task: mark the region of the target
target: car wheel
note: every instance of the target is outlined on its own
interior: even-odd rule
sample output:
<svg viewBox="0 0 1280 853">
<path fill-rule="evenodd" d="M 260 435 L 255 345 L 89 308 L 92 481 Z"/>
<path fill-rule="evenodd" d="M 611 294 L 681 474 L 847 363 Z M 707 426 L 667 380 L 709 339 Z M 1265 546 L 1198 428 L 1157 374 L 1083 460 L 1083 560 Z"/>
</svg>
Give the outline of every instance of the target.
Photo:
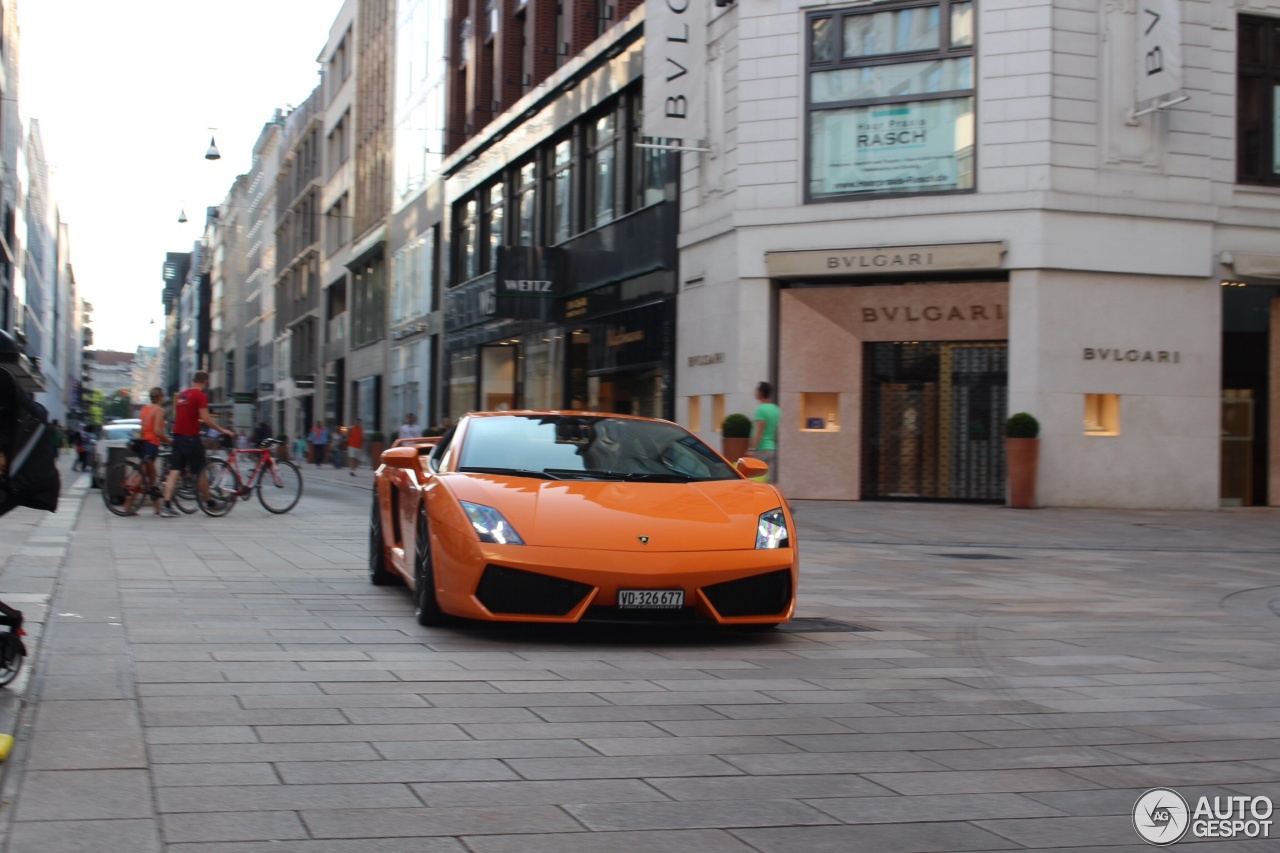
<svg viewBox="0 0 1280 853">
<path fill-rule="evenodd" d="M 397 577 L 386 569 L 386 560 L 378 493 L 375 486 L 372 508 L 369 542 L 368 572 L 370 583 L 377 586 L 385 586 L 392 585 L 397 581 Z"/>
<path fill-rule="evenodd" d="M 414 577 L 414 592 L 415 614 L 418 624 L 424 626 L 436 626 L 444 623 L 447 617 L 439 607 L 436 595 L 434 574 L 426 512 L 424 508 L 419 512 L 416 530 Z"/>
</svg>

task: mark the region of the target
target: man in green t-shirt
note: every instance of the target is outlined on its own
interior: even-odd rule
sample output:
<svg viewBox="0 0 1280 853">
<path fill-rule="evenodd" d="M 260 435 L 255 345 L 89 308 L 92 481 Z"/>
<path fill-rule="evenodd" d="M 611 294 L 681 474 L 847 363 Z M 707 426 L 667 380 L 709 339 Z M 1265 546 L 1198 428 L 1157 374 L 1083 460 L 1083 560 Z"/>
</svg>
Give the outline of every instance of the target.
<svg viewBox="0 0 1280 853">
<path fill-rule="evenodd" d="M 769 465 L 769 471 L 766 476 L 766 482 L 775 482 L 774 471 L 777 446 L 776 442 L 780 411 L 779 407 L 771 401 L 772 389 L 770 383 L 761 381 L 756 388 L 755 395 L 758 405 L 753 418 L 754 424 L 753 436 L 749 446 L 749 451 L 753 456 Z"/>
</svg>

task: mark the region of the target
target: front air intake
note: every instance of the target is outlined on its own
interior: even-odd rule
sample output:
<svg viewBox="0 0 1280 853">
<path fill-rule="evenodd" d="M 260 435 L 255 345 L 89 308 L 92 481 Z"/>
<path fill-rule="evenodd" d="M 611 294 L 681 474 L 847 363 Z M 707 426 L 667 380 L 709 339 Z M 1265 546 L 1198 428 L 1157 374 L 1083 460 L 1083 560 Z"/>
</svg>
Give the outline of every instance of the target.
<svg viewBox="0 0 1280 853">
<path fill-rule="evenodd" d="M 574 609 L 594 588 L 588 585 L 545 575 L 499 566 L 490 565 L 486 567 L 476 591 L 477 598 L 492 614 L 564 616 Z"/>
<path fill-rule="evenodd" d="M 791 571 L 785 569 L 769 573 L 708 586 L 701 589 L 721 617 L 773 616 L 782 614 L 789 604 L 792 593 Z"/>
</svg>

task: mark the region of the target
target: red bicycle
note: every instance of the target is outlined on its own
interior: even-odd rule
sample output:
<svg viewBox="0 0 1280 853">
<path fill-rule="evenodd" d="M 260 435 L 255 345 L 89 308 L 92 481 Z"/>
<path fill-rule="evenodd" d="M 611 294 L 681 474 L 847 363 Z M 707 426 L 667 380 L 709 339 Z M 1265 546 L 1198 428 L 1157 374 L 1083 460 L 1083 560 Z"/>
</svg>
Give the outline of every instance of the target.
<svg viewBox="0 0 1280 853">
<path fill-rule="evenodd" d="M 229 468 L 236 476 L 235 495 L 246 501 L 255 489 L 261 505 L 269 512 L 279 514 L 289 512 L 298 502 L 303 492 L 303 480 L 299 469 L 291 461 L 275 459 L 271 451 L 276 446 L 283 443 L 276 439 L 266 439 L 255 449 L 238 449 L 231 445 L 226 461 Z"/>
</svg>

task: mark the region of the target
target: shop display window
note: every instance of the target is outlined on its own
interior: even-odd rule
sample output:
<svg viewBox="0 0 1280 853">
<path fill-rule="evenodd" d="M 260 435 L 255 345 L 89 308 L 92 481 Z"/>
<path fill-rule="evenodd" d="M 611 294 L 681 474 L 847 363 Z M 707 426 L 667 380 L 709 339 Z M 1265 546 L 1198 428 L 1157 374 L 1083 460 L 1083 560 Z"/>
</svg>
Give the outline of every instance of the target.
<svg viewBox="0 0 1280 853">
<path fill-rule="evenodd" d="M 712 423 L 714 431 L 720 432 L 725 415 L 725 394 L 712 395 Z"/>
<path fill-rule="evenodd" d="M 1084 434 L 1092 436 L 1120 436 L 1120 397 L 1115 394 L 1084 394 Z"/>
<path fill-rule="evenodd" d="M 523 389 L 524 397 L 523 408 L 536 409 L 560 409 L 563 404 L 565 349 L 563 330 L 555 329 L 543 334 L 536 334 L 524 337 L 522 362 L 523 369 Z"/>
<path fill-rule="evenodd" d="M 700 396 L 690 396 L 688 399 L 687 420 L 686 427 L 693 432 L 697 432 L 702 429 L 701 420 L 702 400 Z"/>
<path fill-rule="evenodd" d="M 840 428 L 839 423 L 839 394 L 831 392 L 806 392 L 800 394 L 801 406 L 800 430 L 804 432 L 838 432 Z"/>
</svg>

